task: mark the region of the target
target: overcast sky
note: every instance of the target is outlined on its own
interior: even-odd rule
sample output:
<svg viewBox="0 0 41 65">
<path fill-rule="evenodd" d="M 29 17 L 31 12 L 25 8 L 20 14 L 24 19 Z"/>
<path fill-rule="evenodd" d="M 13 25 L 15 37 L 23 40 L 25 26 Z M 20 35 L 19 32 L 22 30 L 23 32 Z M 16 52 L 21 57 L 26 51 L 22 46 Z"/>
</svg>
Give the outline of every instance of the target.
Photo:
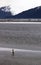
<svg viewBox="0 0 41 65">
<path fill-rule="evenodd" d="M 0 7 L 5 6 L 10 6 L 11 7 L 11 11 L 15 14 L 17 14 L 25 10 L 26 10 L 39 6 L 41 6 L 41 0 L 0 0 Z"/>
</svg>

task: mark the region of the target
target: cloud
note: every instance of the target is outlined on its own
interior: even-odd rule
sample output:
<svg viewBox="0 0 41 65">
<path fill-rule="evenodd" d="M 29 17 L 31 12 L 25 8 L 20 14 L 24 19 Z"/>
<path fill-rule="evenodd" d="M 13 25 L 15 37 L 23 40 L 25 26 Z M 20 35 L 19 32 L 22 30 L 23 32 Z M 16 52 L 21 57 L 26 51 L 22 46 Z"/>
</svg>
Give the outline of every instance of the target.
<svg viewBox="0 0 41 65">
<path fill-rule="evenodd" d="M 0 0 L 0 7 L 10 5 L 12 1 L 10 0 Z"/>
</svg>

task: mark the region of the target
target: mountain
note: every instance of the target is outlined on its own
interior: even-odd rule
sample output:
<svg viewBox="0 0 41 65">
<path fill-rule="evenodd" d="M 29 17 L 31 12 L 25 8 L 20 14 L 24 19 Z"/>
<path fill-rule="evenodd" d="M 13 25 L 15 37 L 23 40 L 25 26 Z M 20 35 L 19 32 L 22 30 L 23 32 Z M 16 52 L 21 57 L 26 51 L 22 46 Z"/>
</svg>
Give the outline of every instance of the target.
<svg viewBox="0 0 41 65">
<path fill-rule="evenodd" d="M 22 12 L 17 15 L 14 16 L 14 18 L 24 18 L 22 19 L 26 18 L 24 19 L 31 18 L 41 18 L 41 6 L 38 7 L 37 7 L 27 10 Z"/>
<path fill-rule="evenodd" d="M 0 19 L 10 18 L 12 15 L 10 9 L 10 7 L 8 6 L 4 7 L 1 7 L 0 10 Z"/>
<path fill-rule="evenodd" d="M 6 7 L 1 7 L 0 10 L 0 19 L 12 18 L 15 19 L 22 19 L 35 18 L 41 18 L 41 6 L 36 7 L 22 12 L 16 15 L 12 15 L 11 11 L 9 10 L 12 9 L 8 6 L 4 6 Z"/>
</svg>

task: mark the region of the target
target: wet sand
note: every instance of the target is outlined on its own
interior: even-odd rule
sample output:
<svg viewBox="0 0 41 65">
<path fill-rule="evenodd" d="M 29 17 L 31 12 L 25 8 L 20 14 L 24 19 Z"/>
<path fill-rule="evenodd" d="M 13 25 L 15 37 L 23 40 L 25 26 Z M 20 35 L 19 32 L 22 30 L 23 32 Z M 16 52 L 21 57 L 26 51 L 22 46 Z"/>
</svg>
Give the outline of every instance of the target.
<svg viewBox="0 0 41 65">
<path fill-rule="evenodd" d="M 25 49 L 34 50 L 41 50 L 41 24 L 32 24 L 34 25 L 30 24 L 0 24 L 0 47 L 4 47 L 13 48 Z M 25 57 L 17 56 L 19 57 L 15 56 L 14 57 L 8 52 L 0 52 L 1 53 L 0 56 L 0 65 L 41 65 L 41 56 L 37 58 L 36 57 L 32 58 L 34 57 Z"/>
</svg>

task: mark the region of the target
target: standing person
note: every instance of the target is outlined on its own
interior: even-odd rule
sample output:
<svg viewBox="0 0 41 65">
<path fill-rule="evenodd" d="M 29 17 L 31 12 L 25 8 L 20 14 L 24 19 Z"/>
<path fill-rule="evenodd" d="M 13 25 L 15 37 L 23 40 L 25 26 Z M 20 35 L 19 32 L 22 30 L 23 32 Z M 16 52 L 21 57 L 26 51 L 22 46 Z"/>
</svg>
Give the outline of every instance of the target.
<svg viewBox="0 0 41 65">
<path fill-rule="evenodd" d="M 14 56 L 14 49 L 12 49 L 12 56 Z"/>
</svg>

